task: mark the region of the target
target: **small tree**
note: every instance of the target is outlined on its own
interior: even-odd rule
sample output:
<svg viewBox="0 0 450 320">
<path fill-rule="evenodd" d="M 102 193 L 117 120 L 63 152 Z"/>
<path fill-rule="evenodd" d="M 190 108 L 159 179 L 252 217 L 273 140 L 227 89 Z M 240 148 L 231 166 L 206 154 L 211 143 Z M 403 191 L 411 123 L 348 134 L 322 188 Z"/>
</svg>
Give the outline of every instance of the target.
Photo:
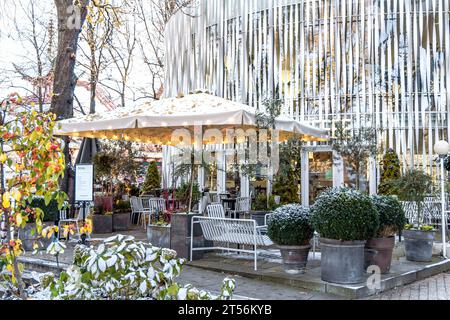
<svg viewBox="0 0 450 320">
<path fill-rule="evenodd" d="M 399 180 L 401 176 L 400 161 L 398 156 L 393 149 L 389 149 L 384 156 L 381 162 L 382 168 L 381 178 L 381 182 L 378 189 L 378 193 L 382 195 L 396 195 L 395 185 L 394 181 Z"/>
<path fill-rule="evenodd" d="M 377 154 L 377 133 L 375 129 L 370 127 L 350 128 L 352 129 L 346 128 L 342 122 L 336 123 L 335 137 L 332 142 L 333 149 L 345 159 L 356 173 L 356 189 L 360 190 L 360 178 L 363 171 L 367 165 L 367 161 L 369 157 L 375 157 Z"/>
<path fill-rule="evenodd" d="M 0 269 L 4 268 L 11 273 L 3 273 L 2 276 L 16 288 L 20 297 L 26 298 L 21 276 L 24 267 L 18 263 L 17 258 L 23 251 L 21 242 L 17 235 L 20 228 L 24 228 L 29 220 L 35 220 L 35 234 L 42 235 L 42 219 L 44 212 L 39 208 L 32 205 L 34 195 L 44 197 L 46 205 L 49 205 L 52 199 L 57 200 L 60 210 L 67 196 L 59 190 L 59 179 L 63 177 L 65 165 L 64 158 L 60 144 L 53 135 L 56 116 L 50 113 L 39 113 L 22 104 L 22 99 L 16 94 L 12 94 L 6 99 L 0 102 L 0 177 L 1 189 L 0 218 L 5 224 L 2 237 L 2 245 L 0 249 Z"/>
<path fill-rule="evenodd" d="M 149 165 L 148 167 L 146 176 L 145 181 L 142 188 L 142 194 L 151 194 L 155 192 L 161 188 L 161 180 L 159 171 L 157 165 L 156 161 L 152 161 Z"/>
<path fill-rule="evenodd" d="M 395 187 L 400 201 L 410 201 L 415 203 L 417 209 L 416 216 L 417 228 L 421 230 L 422 224 L 423 215 L 422 213 L 424 209 L 424 202 L 426 197 L 431 195 L 434 191 L 434 187 L 433 178 L 429 175 L 420 170 L 413 169 L 407 172 L 399 179 L 394 182 Z"/>
</svg>

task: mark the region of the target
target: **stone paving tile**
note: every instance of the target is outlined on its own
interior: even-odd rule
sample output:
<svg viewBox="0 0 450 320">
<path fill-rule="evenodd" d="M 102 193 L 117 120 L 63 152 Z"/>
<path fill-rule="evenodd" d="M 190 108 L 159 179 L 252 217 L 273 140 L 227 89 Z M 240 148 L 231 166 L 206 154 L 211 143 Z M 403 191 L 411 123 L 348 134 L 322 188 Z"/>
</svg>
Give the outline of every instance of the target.
<svg viewBox="0 0 450 320">
<path fill-rule="evenodd" d="M 253 279 L 246 278 L 234 275 L 228 275 L 236 280 L 236 288 L 235 295 L 242 297 L 247 297 L 253 299 L 282 300 L 340 300 L 341 298 L 333 295 L 306 290 L 292 287 L 280 284 Z M 194 267 L 185 266 L 183 272 L 179 278 L 179 282 L 183 284 L 191 284 L 199 288 L 217 292 L 220 288 L 221 282 L 228 274 L 199 269 Z M 208 286 L 205 288 L 205 279 L 208 279 Z"/>
<path fill-rule="evenodd" d="M 379 295 L 367 298 L 370 300 L 450 300 L 450 273 L 443 273 L 438 275 L 392 290 L 383 293 Z"/>
</svg>

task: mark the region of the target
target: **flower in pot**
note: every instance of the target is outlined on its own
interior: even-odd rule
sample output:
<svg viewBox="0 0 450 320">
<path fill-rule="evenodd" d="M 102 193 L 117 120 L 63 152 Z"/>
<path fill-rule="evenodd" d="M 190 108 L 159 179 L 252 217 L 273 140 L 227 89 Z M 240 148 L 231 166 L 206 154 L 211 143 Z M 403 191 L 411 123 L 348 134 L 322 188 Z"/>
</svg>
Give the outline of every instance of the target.
<svg viewBox="0 0 450 320">
<path fill-rule="evenodd" d="M 309 209 L 297 204 L 290 204 L 281 207 L 275 210 L 268 220 L 268 235 L 274 243 L 278 245 L 282 256 L 284 267 L 286 272 L 292 274 L 297 274 L 304 271 L 306 266 L 309 252 L 311 247 L 310 242 L 314 231 L 311 226 L 310 221 L 310 213 Z"/>
<path fill-rule="evenodd" d="M 432 260 L 432 252 L 435 235 L 435 231 L 433 227 L 424 224 L 425 198 L 432 194 L 434 187 L 432 177 L 419 170 L 410 170 L 399 179 L 394 182 L 397 188 L 397 192 L 400 200 L 409 202 L 413 204 L 415 215 L 410 222 L 405 228 L 404 236 L 405 240 L 405 250 L 407 260 L 418 262 L 428 262 Z"/>
<path fill-rule="evenodd" d="M 390 269 L 393 249 L 395 245 L 395 237 L 396 233 L 402 231 L 406 223 L 405 213 L 401 204 L 397 199 L 391 196 L 371 196 L 372 200 L 378 210 L 380 223 L 375 237 L 367 241 L 365 251 L 365 269 L 372 265 L 378 265 L 382 274 L 388 273 Z"/>
<path fill-rule="evenodd" d="M 370 197 L 358 191 L 345 188 L 332 188 L 326 190 L 320 194 L 315 203 L 311 208 L 311 221 L 313 228 L 321 235 L 321 274 L 322 280 L 333 283 L 350 284 L 362 282 L 364 274 L 364 249 L 366 240 L 374 237 L 379 225 L 379 215 L 377 210 Z"/>
</svg>

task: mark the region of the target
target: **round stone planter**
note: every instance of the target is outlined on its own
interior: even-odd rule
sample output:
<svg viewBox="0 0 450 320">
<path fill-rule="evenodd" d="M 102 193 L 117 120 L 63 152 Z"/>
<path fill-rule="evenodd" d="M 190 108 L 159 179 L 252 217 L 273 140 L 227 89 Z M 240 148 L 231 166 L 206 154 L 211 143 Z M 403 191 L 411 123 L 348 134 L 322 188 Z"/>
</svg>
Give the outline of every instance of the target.
<svg viewBox="0 0 450 320">
<path fill-rule="evenodd" d="M 364 278 L 364 253 L 365 241 L 344 241 L 322 238 L 321 239 L 321 277 L 323 281 L 341 284 L 352 284 L 361 283 Z"/>
<path fill-rule="evenodd" d="M 93 233 L 98 234 L 103 234 L 112 233 L 113 231 L 113 216 L 111 215 L 101 215 L 95 214 L 92 216 L 93 224 Z"/>
<path fill-rule="evenodd" d="M 283 262 L 285 272 L 289 274 L 297 274 L 304 273 L 306 266 L 310 249 L 311 249 L 311 245 L 306 245 L 302 246 L 277 246 L 280 250 Z"/>
<path fill-rule="evenodd" d="M 389 273 L 392 259 L 392 255 L 395 244 L 395 237 L 388 237 L 386 238 L 376 238 L 370 239 L 366 242 L 365 249 L 365 271 L 369 266 L 376 265 L 380 268 L 382 274 Z"/>
<path fill-rule="evenodd" d="M 404 232 L 406 257 L 408 261 L 419 262 L 428 262 L 432 261 L 432 254 L 433 244 L 435 237 L 435 231 L 405 230 Z"/>
</svg>

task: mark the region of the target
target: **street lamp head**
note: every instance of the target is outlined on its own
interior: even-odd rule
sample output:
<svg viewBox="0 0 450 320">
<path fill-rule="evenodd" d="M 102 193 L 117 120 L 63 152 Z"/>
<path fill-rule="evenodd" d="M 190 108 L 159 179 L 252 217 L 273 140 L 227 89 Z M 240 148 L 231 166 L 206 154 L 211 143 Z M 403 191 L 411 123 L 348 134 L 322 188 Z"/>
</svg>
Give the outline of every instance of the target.
<svg viewBox="0 0 450 320">
<path fill-rule="evenodd" d="M 442 141 L 439 141 L 435 144 L 434 149 L 435 153 L 439 155 L 440 156 L 445 156 L 449 154 L 450 152 L 450 145 L 447 141 L 443 140 L 440 140 Z"/>
</svg>

